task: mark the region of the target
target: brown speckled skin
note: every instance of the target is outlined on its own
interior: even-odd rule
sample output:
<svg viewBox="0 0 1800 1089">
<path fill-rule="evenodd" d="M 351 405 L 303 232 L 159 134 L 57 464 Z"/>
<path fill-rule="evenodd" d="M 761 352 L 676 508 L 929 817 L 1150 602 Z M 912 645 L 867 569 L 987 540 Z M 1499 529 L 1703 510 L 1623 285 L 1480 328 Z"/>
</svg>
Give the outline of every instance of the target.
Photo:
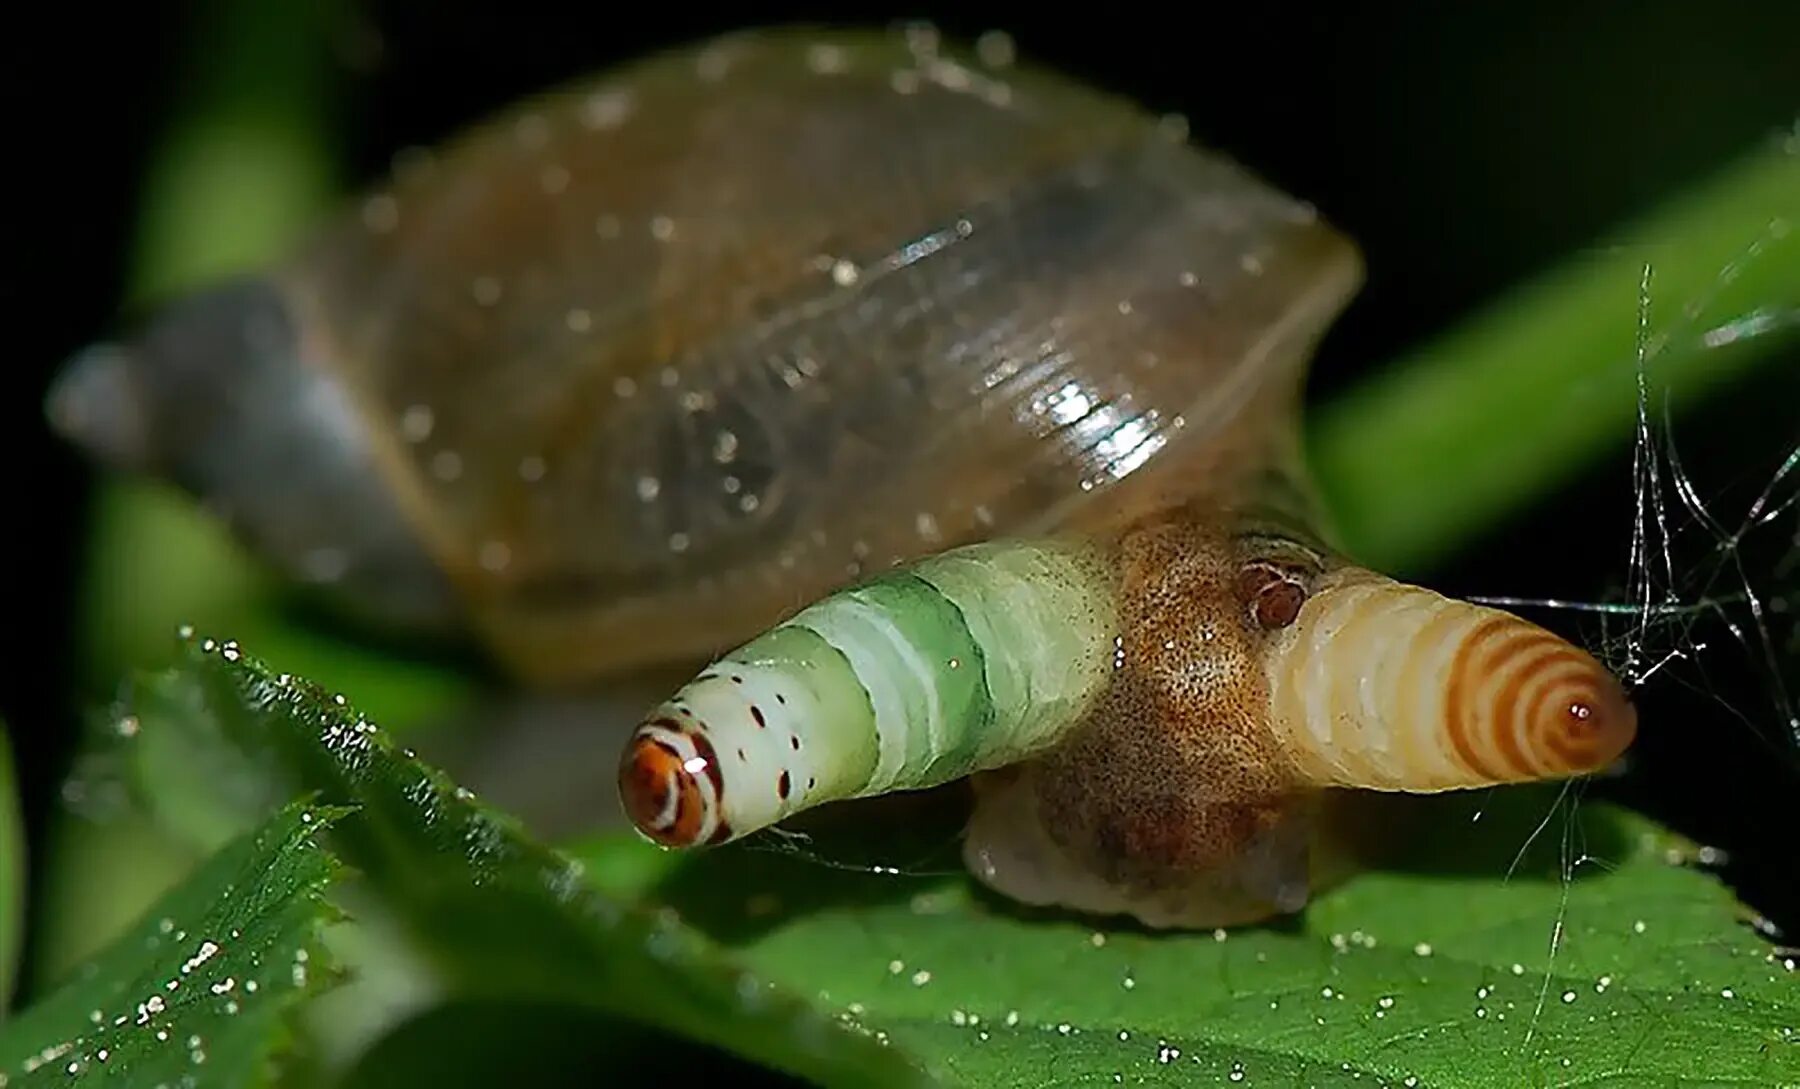
<svg viewBox="0 0 1800 1089">
<path fill-rule="evenodd" d="M 1027 902 L 1071 899 L 1088 910 L 1124 912 L 1174 925 L 1228 925 L 1296 910 L 1309 895 L 1310 848 L 1320 793 L 1299 785 L 1266 730 L 1267 696 L 1259 649 L 1267 633 L 1256 617 L 1254 592 L 1263 584 L 1242 577 L 1271 563 L 1303 579 L 1319 566 L 1304 550 L 1233 531 L 1243 520 L 1203 504 L 1189 504 L 1147 519 L 1121 533 L 1116 543 L 1124 618 L 1113 683 L 1087 722 L 1050 756 L 979 779 L 968 855 L 990 885 Z M 1000 865 L 983 874 L 982 855 L 990 859 L 1030 857 L 1031 873 Z M 1055 887 L 1055 897 L 1032 895 L 1038 883 Z"/>
</svg>

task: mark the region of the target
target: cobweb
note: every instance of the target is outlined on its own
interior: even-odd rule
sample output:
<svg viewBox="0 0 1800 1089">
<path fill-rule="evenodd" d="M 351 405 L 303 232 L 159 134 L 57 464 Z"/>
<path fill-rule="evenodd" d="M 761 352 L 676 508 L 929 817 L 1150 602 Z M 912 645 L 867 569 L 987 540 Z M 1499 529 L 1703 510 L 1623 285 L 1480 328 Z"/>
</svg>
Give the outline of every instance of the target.
<svg viewBox="0 0 1800 1089">
<path fill-rule="evenodd" d="M 1721 720 L 1743 727 L 1742 744 L 1756 746 L 1800 776 L 1800 404 L 1777 411 L 1776 435 L 1734 434 L 1729 469 L 1685 457 L 1679 386 L 1659 383 L 1658 366 L 1674 351 L 1696 356 L 1702 370 L 1711 353 L 1752 350 L 1770 353 L 1765 367 L 1794 369 L 1800 362 L 1800 296 L 1718 320 L 1706 320 L 1713 299 L 1797 225 L 1773 216 L 1756 239 L 1720 270 L 1709 293 L 1682 303 L 1673 326 L 1657 332 L 1659 298 L 1654 261 L 1640 266 L 1636 343 L 1636 415 L 1629 471 L 1631 501 L 1623 577 L 1611 597 L 1592 601 L 1504 596 L 1472 598 L 1496 607 L 1571 613 L 1586 623 L 1583 642 L 1635 692 L 1663 683 L 1685 688 Z M 1557 855 L 1562 897 L 1546 933 L 1547 957 L 1520 1060 L 1534 1062 L 1533 1044 L 1562 951 L 1568 891 L 1580 871 L 1610 864 L 1585 850 L 1578 814 L 1588 783 L 1567 783 L 1530 839 L 1560 833 Z M 1702 846 L 1689 861 L 1714 867 L 1725 860 L 1724 851 Z M 1748 919 L 1764 938 L 1782 940 L 1781 928 L 1765 917 Z M 1800 154 L 1800 129 L 1787 146 Z M 1721 671 L 1738 679 L 1715 684 Z M 1520 847 L 1515 868 L 1531 844 Z"/>
<path fill-rule="evenodd" d="M 1654 264 L 1644 264 L 1640 281 L 1635 435 L 1630 470 L 1632 513 L 1622 589 L 1610 600 L 1587 601 L 1503 596 L 1472 597 L 1483 604 L 1584 614 L 1598 623 L 1587 635 L 1588 647 L 1635 690 L 1659 678 L 1699 689 L 1788 760 L 1800 760 L 1800 693 L 1796 692 L 1796 666 L 1800 664 L 1800 406 L 1758 479 L 1709 480 L 1705 469 L 1685 462 L 1675 417 L 1679 387 L 1661 388 L 1652 381 L 1658 357 L 1676 347 L 1689 351 L 1744 350 L 1746 341 L 1764 337 L 1778 342 L 1762 348 L 1778 355 L 1772 366 L 1792 365 L 1800 344 L 1789 343 L 1800 328 L 1800 307 L 1766 307 L 1702 329 L 1690 321 L 1669 333 L 1653 337 Z M 1760 703 L 1752 705 L 1708 682 L 1711 665 L 1727 651 L 1737 652 L 1757 677 Z M 1784 220 L 1772 220 L 1760 239 L 1718 275 L 1721 288 L 1791 228 Z M 1689 316 L 1706 309 L 1700 299 L 1683 308 Z M 1769 437 L 1749 435 L 1743 440 L 1753 445 Z"/>
</svg>

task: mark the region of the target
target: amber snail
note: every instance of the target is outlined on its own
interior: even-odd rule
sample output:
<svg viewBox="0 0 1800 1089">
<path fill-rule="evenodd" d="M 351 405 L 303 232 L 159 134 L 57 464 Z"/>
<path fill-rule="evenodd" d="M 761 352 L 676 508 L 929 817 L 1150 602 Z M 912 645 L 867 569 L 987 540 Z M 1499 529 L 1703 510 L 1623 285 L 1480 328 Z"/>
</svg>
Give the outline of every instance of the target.
<svg viewBox="0 0 1800 1089">
<path fill-rule="evenodd" d="M 1393 581 L 1342 556 L 1312 496 L 1297 433 L 1307 359 L 1363 277 L 1357 248 L 1310 209 L 1131 103 L 1014 62 L 998 38 L 965 52 L 917 28 L 898 33 L 745 33 L 670 52 L 529 102 L 397 170 L 392 180 L 283 264 L 176 304 L 131 342 L 87 351 L 53 390 L 50 413 L 64 432 L 108 464 L 171 478 L 220 511 L 266 556 L 387 620 L 420 628 L 468 627 L 523 681 L 545 685 L 602 678 L 658 663 L 713 660 L 635 730 L 617 772 L 624 809 L 646 837 L 677 848 L 727 842 L 826 802 L 973 779 L 976 800 L 964 854 L 976 877 L 1012 898 L 1176 926 L 1218 926 L 1298 910 L 1310 896 L 1308 845 L 1320 796 L 1335 790 L 1427 792 L 1575 776 L 1607 766 L 1633 741 L 1636 716 L 1620 684 L 1589 654 L 1525 620 Z"/>
</svg>

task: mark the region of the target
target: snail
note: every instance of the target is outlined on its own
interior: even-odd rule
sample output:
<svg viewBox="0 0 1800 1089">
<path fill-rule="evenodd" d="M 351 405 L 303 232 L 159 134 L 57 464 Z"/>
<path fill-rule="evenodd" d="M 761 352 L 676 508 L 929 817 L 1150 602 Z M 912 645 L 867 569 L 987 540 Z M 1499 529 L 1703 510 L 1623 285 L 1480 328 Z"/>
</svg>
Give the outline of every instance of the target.
<svg viewBox="0 0 1800 1089">
<path fill-rule="evenodd" d="M 1132 102 L 1016 61 L 998 37 L 964 50 L 925 30 L 828 33 L 796 28 L 717 37 L 537 97 L 397 166 L 392 178 L 282 262 L 175 302 L 126 342 L 94 346 L 72 362 L 48 401 L 55 426 L 106 465 L 174 480 L 228 520 L 260 554 L 378 620 L 412 632 L 470 631 L 525 686 L 589 683 L 672 662 L 708 663 L 634 729 L 617 766 L 618 798 L 642 835 L 674 849 L 727 843 L 829 802 L 969 781 L 976 799 L 963 850 L 975 878 L 1012 899 L 1176 927 L 1230 925 L 1300 910 L 1319 881 L 1311 850 L 1337 791 L 1422 793 L 1579 776 L 1605 767 L 1633 742 L 1636 715 L 1620 683 L 1582 649 L 1518 617 L 1395 581 L 1344 556 L 1313 493 L 1298 432 L 1308 359 L 1363 280 L 1358 248 L 1312 209 Z"/>
</svg>

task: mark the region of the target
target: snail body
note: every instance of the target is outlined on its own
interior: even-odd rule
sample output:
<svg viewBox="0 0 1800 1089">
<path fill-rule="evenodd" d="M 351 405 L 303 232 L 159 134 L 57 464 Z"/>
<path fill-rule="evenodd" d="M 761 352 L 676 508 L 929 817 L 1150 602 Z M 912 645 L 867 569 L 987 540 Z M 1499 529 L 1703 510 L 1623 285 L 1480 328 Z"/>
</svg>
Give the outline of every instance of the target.
<svg viewBox="0 0 1800 1089">
<path fill-rule="evenodd" d="M 1261 918 L 1305 903 L 1317 800 L 1332 789 L 1435 790 L 1581 774 L 1616 757 L 1635 728 L 1622 692 L 1597 661 L 1524 621 L 1396 583 L 1340 557 L 1312 497 L 1297 438 L 1306 359 L 1361 280 L 1357 249 L 1309 208 L 1132 104 L 981 50 L 969 57 L 918 32 L 735 34 L 540 97 L 418 159 L 283 264 L 175 305 L 132 343 L 91 349 L 52 393 L 51 414 L 65 432 L 109 464 L 173 478 L 228 518 L 262 554 L 385 622 L 419 630 L 468 629 L 526 684 L 586 683 L 660 663 L 713 661 L 636 729 L 617 773 L 622 803 L 642 832 L 671 847 L 723 843 L 827 802 L 974 778 L 977 801 L 966 852 L 975 875 L 1017 898 L 1188 926 Z"/>
</svg>

